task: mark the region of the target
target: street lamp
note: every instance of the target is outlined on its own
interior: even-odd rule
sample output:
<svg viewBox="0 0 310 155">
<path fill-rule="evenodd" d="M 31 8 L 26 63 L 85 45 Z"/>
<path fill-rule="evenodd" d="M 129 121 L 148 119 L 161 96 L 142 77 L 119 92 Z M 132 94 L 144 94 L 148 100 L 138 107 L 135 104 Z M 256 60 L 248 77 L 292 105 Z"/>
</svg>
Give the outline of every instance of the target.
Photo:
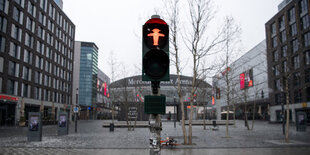
<svg viewBox="0 0 310 155">
<path fill-rule="evenodd" d="M 176 104 L 176 97 L 174 95 L 174 128 L 176 128 L 176 114 L 175 110 Z"/>
</svg>

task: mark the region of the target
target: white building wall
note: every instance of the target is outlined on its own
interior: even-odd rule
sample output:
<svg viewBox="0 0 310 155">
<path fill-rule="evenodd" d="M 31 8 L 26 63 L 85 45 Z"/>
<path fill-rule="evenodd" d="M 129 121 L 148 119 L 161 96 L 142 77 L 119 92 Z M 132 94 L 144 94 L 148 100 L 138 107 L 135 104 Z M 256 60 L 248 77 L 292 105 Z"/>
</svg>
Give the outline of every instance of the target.
<svg viewBox="0 0 310 155">
<path fill-rule="evenodd" d="M 261 90 L 264 94 L 264 99 L 269 99 L 268 84 L 267 68 L 266 49 L 266 41 L 264 40 L 257 45 L 230 65 L 230 70 L 228 74 L 230 77 L 230 83 L 232 83 L 235 91 L 234 96 L 235 100 L 235 104 L 239 104 L 243 103 L 242 98 L 244 94 L 245 89 L 240 90 L 240 74 L 248 70 L 253 69 L 253 87 L 249 87 L 247 91 L 248 91 L 247 96 L 247 101 L 260 100 L 262 99 Z M 215 102 L 217 109 L 217 113 L 219 113 L 219 106 L 222 107 L 227 105 L 226 96 L 226 83 L 224 77 L 221 73 L 213 77 L 213 87 L 217 87 L 220 88 L 220 99 L 215 98 Z"/>
<path fill-rule="evenodd" d="M 79 81 L 80 77 L 79 79 L 80 73 L 80 62 L 81 46 L 81 42 L 76 41 L 74 47 L 74 55 L 73 72 L 73 78 L 72 95 L 72 105 L 75 105 L 76 103 L 76 98 L 77 88 L 79 88 Z"/>
</svg>

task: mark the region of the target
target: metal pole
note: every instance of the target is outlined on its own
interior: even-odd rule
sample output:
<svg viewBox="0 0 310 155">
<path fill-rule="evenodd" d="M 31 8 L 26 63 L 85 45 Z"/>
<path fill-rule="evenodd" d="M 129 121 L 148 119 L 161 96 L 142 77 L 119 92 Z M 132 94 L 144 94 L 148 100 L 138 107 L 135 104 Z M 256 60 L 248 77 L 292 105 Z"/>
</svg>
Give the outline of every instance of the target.
<svg viewBox="0 0 310 155">
<path fill-rule="evenodd" d="M 150 116 L 149 120 L 151 136 L 150 135 L 151 144 L 150 151 L 150 155 L 160 155 L 161 150 L 161 146 L 160 142 L 161 138 L 161 134 L 162 126 L 160 114 L 150 114 Z M 160 95 L 160 83 L 158 82 L 153 82 L 153 80 L 151 85 L 152 87 L 152 94 L 155 95 Z"/>
<path fill-rule="evenodd" d="M 281 115 L 282 121 L 282 125 L 283 135 L 285 135 L 285 120 L 284 109 L 284 105 L 283 100 L 281 104 L 282 111 Z"/>
<path fill-rule="evenodd" d="M 75 112 L 75 133 L 77 133 L 77 112 Z M 76 103 L 75 107 L 78 107 L 78 88 L 75 90 L 77 90 L 76 95 Z"/>
<path fill-rule="evenodd" d="M 176 99 L 174 95 L 174 128 L 176 128 L 176 110 L 175 112 L 176 104 Z"/>
</svg>

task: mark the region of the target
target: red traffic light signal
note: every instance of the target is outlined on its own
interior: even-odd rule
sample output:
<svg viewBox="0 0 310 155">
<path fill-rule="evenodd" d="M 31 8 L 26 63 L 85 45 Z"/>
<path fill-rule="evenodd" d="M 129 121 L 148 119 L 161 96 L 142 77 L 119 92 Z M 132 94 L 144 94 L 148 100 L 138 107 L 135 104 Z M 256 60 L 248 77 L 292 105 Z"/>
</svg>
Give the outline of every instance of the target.
<svg viewBox="0 0 310 155">
<path fill-rule="evenodd" d="M 169 29 L 167 23 L 163 20 L 159 18 L 153 18 L 149 20 L 143 25 L 143 36 L 144 44 L 150 49 L 155 49 L 153 48 L 159 49 L 163 49 L 166 45 L 169 40 Z"/>
<path fill-rule="evenodd" d="M 169 76 L 169 28 L 166 22 L 158 17 L 159 16 L 153 16 L 151 20 L 150 18 L 143 26 L 142 49 L 142 80 L 145 81 L 167 81 L 170 79 Z"/>
</svg>

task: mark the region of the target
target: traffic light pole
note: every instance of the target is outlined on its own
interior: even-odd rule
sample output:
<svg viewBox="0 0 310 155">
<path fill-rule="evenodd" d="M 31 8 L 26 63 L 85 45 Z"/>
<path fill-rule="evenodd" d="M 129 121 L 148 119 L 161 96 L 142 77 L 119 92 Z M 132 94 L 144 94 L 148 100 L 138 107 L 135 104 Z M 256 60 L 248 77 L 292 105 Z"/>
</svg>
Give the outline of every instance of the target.
<svg viewBox="0 0 310 155">
<path fill-rule="evenodd" d="M 160 155 L 161 150 L 161 146 L 160 142 L 161 138 L 161 134 L 162 126 L 160 114 L 150 114 L 149 120 L 151 137 L 150 138 L 151 142 L 150 151 L 150 155 Z M 160 96 L 160 90 L 159 81 L 154 82 L 153 80 L 152 82 L 152 94 L 155 96 Z"/>
</svg>

